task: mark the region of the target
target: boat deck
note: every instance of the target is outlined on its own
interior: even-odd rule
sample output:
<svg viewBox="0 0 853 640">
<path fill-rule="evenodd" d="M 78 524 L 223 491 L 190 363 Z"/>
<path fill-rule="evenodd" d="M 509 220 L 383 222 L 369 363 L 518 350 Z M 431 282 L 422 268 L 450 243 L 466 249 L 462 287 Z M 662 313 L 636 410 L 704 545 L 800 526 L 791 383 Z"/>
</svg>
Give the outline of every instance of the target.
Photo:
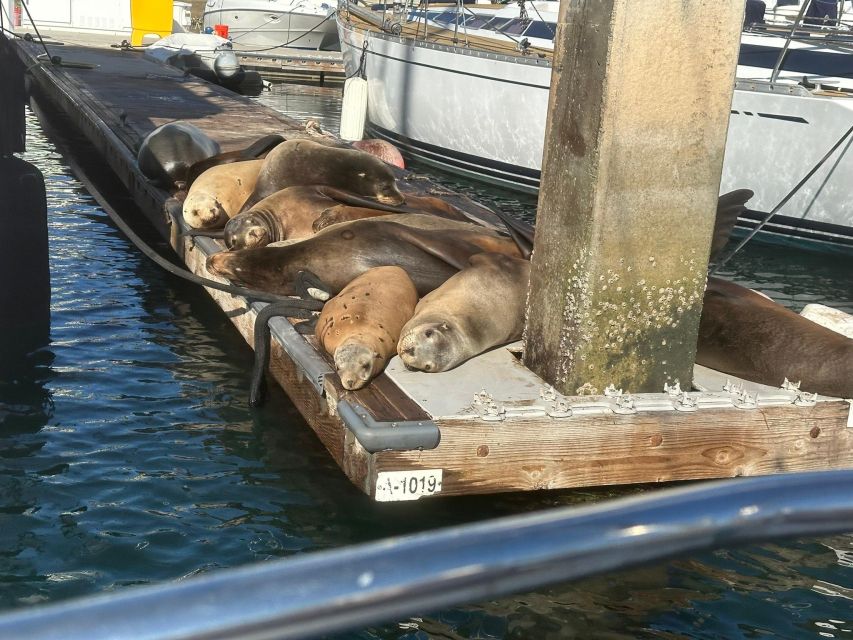
<svg viewBox="0 0 853 640">
<path fill-rule="evenodd" d="M 362 391 L 344 392 L 327 356 L 281 317 L 271 323 L 273 338 L 271 372 L 347 476 L 358 488 L 378 500 L 404 500 L 428 496 L 713 478 L 807 470 L 853 467 L 853 426 L 850 401 L 825 398 L 809 400 L 796 392 L 727 380 L 726 376 L 697 367 L 693 392 L 565 397 L 556 393 L 519 363 L 518 344 L 496 349 L 444 374 L 407 372 L 395 358 L 387 372 Z M 135 159 L 137 146 L 152 129 L 173 119 L 187 119 L 219 142 L 225 151 L 243 147 L 262 136 L 276 131 L 290 137 L 310 136 L 303 124 L 247 99 L 127 51 L 64 46 L 63 61 L 93 64 L 93 68 L 59 67 L 39 62 L 40 46 L 15 40 L 14 46 L 40 94 L 69 116 L 122 181 L 141 209 L 194 273 L 210 277 L 204 266 L 207 255 L 223 248 L 207 237 L 193 242 L 179 234 L 162 213 L 168 193 L 151 185 L 139 172 Z M 263 304 L 208 290 L 249 344 L 253 344 L 254 318 Z M 494 222 L 488 211 L 463 196 L 451 194 L 416 176 L 399 172 L 401 189 L 411 193 L 439 193 L 486 225 Z"/>
</svg>

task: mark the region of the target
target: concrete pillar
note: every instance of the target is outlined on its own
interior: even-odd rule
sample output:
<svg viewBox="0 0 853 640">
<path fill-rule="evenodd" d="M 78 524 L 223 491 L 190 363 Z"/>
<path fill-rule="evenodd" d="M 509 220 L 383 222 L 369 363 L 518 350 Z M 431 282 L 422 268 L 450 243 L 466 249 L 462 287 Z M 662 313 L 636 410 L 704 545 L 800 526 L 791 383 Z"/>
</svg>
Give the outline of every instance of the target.
<svg viewBox="0 0 853 640">
<path fill-rule="evenodd" d="M 744 6 L 743 0 L 731 3 L 702 0 L 562 0 L 557 33 L 525 337 L 524 363 L 564 393 L 601 391 L 609 382 L 630 392 L 662 391 L 664 382 L 690 381 L 720 179 Z"/>
</svg>

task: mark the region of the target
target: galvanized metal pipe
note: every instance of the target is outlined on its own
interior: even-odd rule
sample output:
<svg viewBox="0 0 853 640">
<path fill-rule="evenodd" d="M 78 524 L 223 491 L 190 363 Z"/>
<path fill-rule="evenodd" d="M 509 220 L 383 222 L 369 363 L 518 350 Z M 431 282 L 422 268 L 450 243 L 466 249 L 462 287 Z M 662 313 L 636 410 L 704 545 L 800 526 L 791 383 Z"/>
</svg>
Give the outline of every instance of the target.
<svg viewBox="0 0 853 640">
<path fill-rule="evenodd" d="M 131 589 L 118 593 L 32 609 L 0 618 L 0 637 L 34 640 L 92 640 L 99 639 L 188 640 L 307 638 L 459 604 L 483 600 L 695 551 L 779 538 L 853 531 L 853 470 L 740 479 L 671 490 L 584 507 L 558 509 L 451 528 L 240 568 L 166 585 Z"/>
</svg>

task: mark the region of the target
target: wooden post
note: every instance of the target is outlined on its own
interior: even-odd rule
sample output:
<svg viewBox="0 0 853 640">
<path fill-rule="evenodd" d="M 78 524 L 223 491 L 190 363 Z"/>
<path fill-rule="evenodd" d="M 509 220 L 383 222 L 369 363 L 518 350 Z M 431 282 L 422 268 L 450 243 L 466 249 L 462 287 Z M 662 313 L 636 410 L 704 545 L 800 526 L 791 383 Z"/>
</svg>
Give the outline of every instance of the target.
<svg viewBox="0 0 853 640">
<path fill-rule="evenodd" d="M 662 391 L 665 381 L 688 383 L 691 376 L 730 110 L 744 4 L 698 0 L 562 0 L 557 31 L 525 337 L 525 364 L 565 394 L 601 392 L 609 382 L 630 392 Z"/>
<path fill-rule="evenodd" d="M 26 95 L 23 66 L 11 49 L 12 45 L 4 33 L 0 33 L 0 157 L 14 153 L 25 151 L 25 111 Z"/>
</svg>

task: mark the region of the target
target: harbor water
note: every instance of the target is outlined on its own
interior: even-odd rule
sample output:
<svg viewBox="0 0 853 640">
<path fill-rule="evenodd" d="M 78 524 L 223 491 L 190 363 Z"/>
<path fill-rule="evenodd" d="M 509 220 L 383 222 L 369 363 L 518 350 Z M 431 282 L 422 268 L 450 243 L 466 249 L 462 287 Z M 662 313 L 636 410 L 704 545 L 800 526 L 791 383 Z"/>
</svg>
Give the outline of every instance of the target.
<svg viewBox="0 0 853 640">
<path fill-rule="evenodd" d="M 205 292 L 165 273 L 146 259 L 112 225 L 29 114 L 27 159 L 43 171 L 47 183 L 53 297 L 51 343 L 0 385 L 0 610 L 7 611 L 137 585 L 184 579 L 205 572 L 455 524 L 650 491 L 655 487 L 630 487 L 432 499 L 413 503 L 377 504 L 353 488 L 280 389 L 272 388 L 264 408 L 247 408 L 252 351 Z M 853 534 L 710 552 L 511 597 L 444 610 L 335 636 L 340 639 L 583 638 L 628 639 L 853 638 Z M 762 291 L 793 309 L 818 301 L 853 313 L 853 266 L 850 259 L 753 244 L 736 257 L 723 275 Z M 281 85 L 258 99 L 295 117 L 316 119 L 335 132 L 340 105 L 340 88 Z M 438 181 L 531 220 L 536 202 L 436 173 Z"/>
</svg>

